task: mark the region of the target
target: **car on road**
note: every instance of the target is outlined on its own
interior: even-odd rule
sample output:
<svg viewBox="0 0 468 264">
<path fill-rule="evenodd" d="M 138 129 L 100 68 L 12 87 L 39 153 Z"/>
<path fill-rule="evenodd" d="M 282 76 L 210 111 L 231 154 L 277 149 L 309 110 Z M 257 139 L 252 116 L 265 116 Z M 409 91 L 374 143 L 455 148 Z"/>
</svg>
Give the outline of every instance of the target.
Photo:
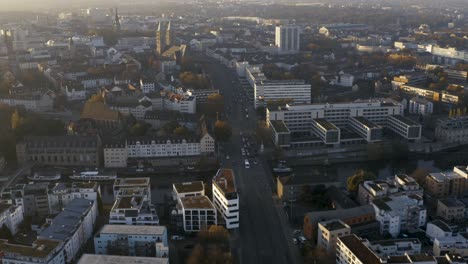
<svg viewBox="0 0 468 264">
<path fill-rule="evenodd" d="M 170 238 L 173 240 L 182 240 L 185 238 L 182 236 L 174 235 Z"/>
<path fill-rule="evenodd" d="M 196 168 L 193 166 L 189 165 L 188 167 L 187 165 L 187 170 L 193 170 Z"/>
<path fill-rule="evenodd" d="M 231 159 L 230 158 L 229 154 L 228 156 L 227 154 L 225 158 L 227 159 L 225 160 L 227 160 Z"/>
<path fill-rule="evenodd" d="M 302 244 L 305 244 L 307 241 L 307 239 L 303 236 L 299 236 L 298 239 Z"/>
<path fill-rule="evenodd" d="M 294 238 L 292 239 L 294 244 L 297 244 L 298 242 L 297 238 Z"/>
<path fill-rule="evenodd" d="M 250 164 L 248 160 L 249 159 L 245 159 L 244 164 L 246 169 L 250 168 Z"/>
<path fill-rule="evenodd" d="M 253 162 L 256 166 L 258 163 L 259 162 L 255 159 L 254 158 Z"/>
</svg>

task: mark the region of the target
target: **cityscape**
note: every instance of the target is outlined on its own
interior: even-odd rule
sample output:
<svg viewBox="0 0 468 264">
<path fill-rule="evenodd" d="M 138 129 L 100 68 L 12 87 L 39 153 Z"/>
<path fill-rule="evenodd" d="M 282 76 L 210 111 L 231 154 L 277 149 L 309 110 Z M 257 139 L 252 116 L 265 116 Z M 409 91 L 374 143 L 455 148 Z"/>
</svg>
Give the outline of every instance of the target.
<svg viewBox="0 0 468 264">
<path fill-rule="evenodd" d="M 193 0 L 85 0 L 19 0 L 15 2 L 0 0 L 0 263 L 7 264 L 251 264 L 468 264 L 468 0 L 319 0 L 315 1 Z"/>
</svg>

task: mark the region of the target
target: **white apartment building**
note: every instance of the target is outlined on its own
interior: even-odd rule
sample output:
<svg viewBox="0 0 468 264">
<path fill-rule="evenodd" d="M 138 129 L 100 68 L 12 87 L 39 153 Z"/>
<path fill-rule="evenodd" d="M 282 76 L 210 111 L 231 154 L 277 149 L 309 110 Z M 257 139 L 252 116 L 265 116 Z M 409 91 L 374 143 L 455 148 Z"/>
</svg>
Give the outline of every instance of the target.
<svg viewBox="0 0 468 264">
<path fill-rule="evenodd" d="M 333 85 L 341 86 L 346 87 L 352 87 L 354 83 L 354 76 L 351 74 L 343 73 L 341 73 L 333 79 L 330 84 Z"/>
<path fill-rule="evenodd" d="M 276 26 L 275 31 L 275 44 L 278 48 L 280 52 L 298 52 L 300 48 L 300 39 L 301 29 L 299 26 L 293 25 L 287 25 L 283 26 Z"/>
<path fill-rule="evenodd" d="M 332 219 L 332 220 L 320 222 L 318 223 L 318 227 L 317 246 L 324 248 L 328 252 L 336 252 L 336 246 L 338 237 L 345 236 L 351 234 L 351 227 L 342 221 L 338 219 Z"/>
<path fill-rule="evenodd" d="M 440 63 L 438 64 L 443 64 L 455 66 L 457 63 L 464 62 L 468 62 L 468 50 L 456 50 L 458 49 L 451 47 L 447 48 L 437 47 L 439 46 L 434 46 L 431 52 L 433 56 L 433 62 Z"/>
<path fill-rule="evenodd" d="M 125 143 L 104 143 L 103 145 L 104 167 L 109 168 L 125 168 L 127 167 L 127 163 L 128 155 L 127 148 Z"/>
<path fill-rule="evenodd" d="M 4 203 L 0 203 L 0 227 L 1 227 L 5 225 L 10 231 L 14 236 L 18 231 L 18 227 L 23 221 L 23 208 L 21 205 L 17 206 L 9 204 Z"/>
<path fill-rule="evenodd" d="M 132 194 L 130 195 L 117 197 L 112 208 L 110 213 L 109 224 L 132 225 L 159 225 L 159 218 L 156 211 L 155 207 L 149 201 L 145 200 L 145 195 L 140 195 Z"/>
<path fill-rule="evenodd" d="M 306 83 L 302 80 L 264 80 L 266 81 L 254 82 L 254 89 L 255 107 L 264 106 L 270 101 L 286 100 L 290 99 L 293 104 L 307 104 L 311 102 L 311 85 Z"/>
<path fill-rule="evenodd" d="M 197 101 L 196 96 L 192 95 L 188 96 L 177 94 L 170 94 L 164 97 L 163 98 L 163 109 L 165 110 L 176 111 L 182 113 L 195 114 L 196 112 L 196 107 Z"/>
<path fill-rule="evenodd" d="M 399 235 L 401 231 L 408 230 L 414 230 L 426 224 L 426 210 L 423 204 L 422 198 L 416 195 L 402 195 L 398 196 L 385 197 L 378 199 L 374 199 L 371 203 L 374 208 L 376 220 L 380 225 L 380 233 L 385 234 L 387 233 L 395 237 Z"/>
<path fill-rule="evenodd" d="M 450 237 L 457 233 L 453 231 L 451 226 L 445 222 L 441 220 L 437 220 L 427 223 L 426 228 L 426 236 L 433 242 L 435 238 L 439 238 Z"/>
<path fill-rule="evenodd" d="M 215 153 L 215 140 L 209 133 L 205 133 L 201 136 L 200 143 L 200 152 L 203 154 Z"/>
<path fill-rule="evenodd" d="M 155 92 L 155 85 L 154 81 L 148 80 L 140 79 L 140 88 L 143 93 L 146 94 Z"/>
<path fill-rule="evenodd" d="M 200 181 L 194 181 L 192 182 L 174 183 L 173 186 L 173 192 L 175 196 L 175 199 L 187 197 L 204 196 L 205 196 L 204 182 Z"/>
<path fill-rule="evenodd" d="M 51 221 L 48 227 L 38 233 L 38 239 L 44 240 L 51 239 L 63 242 L 64 253 L 67 264 L 76 261 L 76 257 L 85 244 L 92 236 L 94 227 L 98 213 L 97 204 L 96 202 L 78 198 L 73 200 L 53 219 Z"/>
<path fill-rule="evenodd" d="M 72 200 L 80 198 L 96 202 L 100 193 L 100 186 L 95 182 L 73 182 L 72 184 L 60 183 L 56 183 L 54 187 L 48 192 L 48 196 L 49 208 L 51 214 L 56 214 L 62 211 L 62 209 L 68 205 Z"/>
<path fill-rule="evenodd" d="M 225 225 L 227 229 L 239 228 L 239 209 L 240 211 L 239 198 L 235 182 L 235 177 L 233 169 L 221 168 L 217 172 L 212 181 L 212 188 L 213 196 L 212 201 L 218 212 L 220 216 L 224 218 Z"/>
<path fill-rule="evenodd" d="M 123 263 L 128 264 L 169 264 L 169 258 L 153 257 L 139 257 L 129 256 L 107 255 L 87 254 L 83 254 L 83 255 L 80 259 L 77 264 L 88 264 L 92 263 L 107 264 Z"/>
<path fill-rule="evenodd" d="M 196 138 L 168 138 L 146 138 L 127 139 L 127 144 L 128 158 L 146 158 L 169 157 L 194 156 L 197 156 L 201 154 L 200 141 Z"/>
<path fill-rule="evenodd" d="M 11 244 L 5 241 L 0 240 L 0 247 L 3 254 L 2 259 L 2 264 L 63 264 L 67 263 L 65 258 L 64 243 L 61 241 L 53 239 L 38 239 L 33 242 L 31 246 L 22 245 L 18 244 Z"/>
<path fill-rule="evenodd" d="M 149 111 L 153 110 L 152 104 L 150 101 L 142 99 L 137 102 L 127 103 L 115 103 L 109 104 L 110 109 L 113 110 L 121 112 L 122 114 L 133 115 L 135 118 L 140 119 L 144 119 L 144 116 L 147 111 Z"/>
<path fill-rule="evenodd" d="M 125 197 L 132 196 L 132 194 L 139 194 L 143 195 L 144 200 L 151 202 L 151 192 L 150 177 L 140 177 L 138 178 L 118 178 L 114 181 L 113 188 L 113 194 L 115 199 L 121 197 Z"/>
<path fill-rule="evenodd" d="M 465 233 L 459 233 L 455 236 L 444 237 L 436 238 L 434 239 L 433 250 L 435 256 L 442 256 L 447 253 L 452 254 L 458 254 L 465 258 L 468 257 L 468 233 L 464 232 Z"/>
<path fill-rule="evenodd" d="M 217 225 L 217 214 L 215 206 L 212 203 L 206 196 L 195 196 L 191 197 L 186 197 L 178 198 L 178 203 L 176 207 L 177 211 L 177 214 L 182 216 L 183 227 L 185 232 L 198 232 L 207 228 L 212 225 Z"/>
<path fill-rule="evenodd" d="M 46 92 L 45 94 L 39 95 L 21 96 L 23 95 L 11 95 L 0 97 L 0 103 L 6 104 L 10 106 L 23 106 L 25 109 L 33 111 L 52 111 L 53 107 L 53 101 L 54 96 L 52 92 Z"/>
<path fill-rule="evenodd" d="M 156 255 L 156 243 L 161 243 L 165 246 L 168 246 L 167 231 L 165 226 L 128 225 L 127 225 L 104 225 L 98 233 L 94 237 L 95 254 L 104 255 L 112 255 L 112 252 L 121 251 L 122 255 L 133 256 L 152 256 Z"/>
<path fill-rule="evenodd" d="M 464 144 L 468 143 L 468 119 L 467 115 L 462 117 L 450 118 L 439 119 L 435 131 L 435 135 L 437 139 L 443 142 L 452 143 L 457 143 Z"/>
<path fill-rule="evenodd" d="M 413 114 L 428 115 L 433 113 L 433 103 L 424 98 L 418 97 L 414 97 L 410 99 L 409 104 L 409 113 Z"/>
</svg>

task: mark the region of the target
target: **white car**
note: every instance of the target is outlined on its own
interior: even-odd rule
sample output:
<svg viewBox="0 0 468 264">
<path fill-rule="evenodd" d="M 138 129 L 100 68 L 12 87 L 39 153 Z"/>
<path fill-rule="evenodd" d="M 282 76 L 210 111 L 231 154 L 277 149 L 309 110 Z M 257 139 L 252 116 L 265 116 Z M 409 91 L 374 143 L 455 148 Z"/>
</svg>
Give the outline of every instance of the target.
<svg viewBox="0 0 468 264">
<path fill-rule="evenodd" d="M 182 236 L 174 235 L 170 238 L 172 238 L 172 240 L 182 240 L 185 238 Z"/>
<path fill-rule="evenodd" d="M 226 160 L 229 160 L 230 158 L 230 156 L 228 155 L 226 155 Z"/>
</svg>

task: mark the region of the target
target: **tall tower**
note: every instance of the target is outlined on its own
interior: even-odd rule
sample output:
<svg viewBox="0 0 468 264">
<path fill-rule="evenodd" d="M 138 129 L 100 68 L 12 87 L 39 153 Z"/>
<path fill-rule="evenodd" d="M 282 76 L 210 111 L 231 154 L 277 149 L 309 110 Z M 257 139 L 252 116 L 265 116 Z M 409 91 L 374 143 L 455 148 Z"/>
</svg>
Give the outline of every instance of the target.
<svg viewBox="0 0 468 264">
<path fill-rule="evenodd" d="M 156 33 L 156 52 L 159 56 L 160 55 L 165 51 L 166 45 L 166 28 L 161 24 L 163 23 L 159 22 L 158 27 Z"/>
<path fill-rule="evenodd" d="M 115 15 L 114 22 L 113 27 L 114 25 L 114 29 L 116 32 L 120 32 L 121 28 L 120 21 L 118 14 L 118 10 L 119 9 L 115 8 Z"/>
<path fill-rule="evenodd" d="M 167 25 L 166 31 L 165 42 L 166 46 L 172 46 L 173 38 L 173 32 L 171 26 L 171 22 L 169 21 Z"/>
</svg>

